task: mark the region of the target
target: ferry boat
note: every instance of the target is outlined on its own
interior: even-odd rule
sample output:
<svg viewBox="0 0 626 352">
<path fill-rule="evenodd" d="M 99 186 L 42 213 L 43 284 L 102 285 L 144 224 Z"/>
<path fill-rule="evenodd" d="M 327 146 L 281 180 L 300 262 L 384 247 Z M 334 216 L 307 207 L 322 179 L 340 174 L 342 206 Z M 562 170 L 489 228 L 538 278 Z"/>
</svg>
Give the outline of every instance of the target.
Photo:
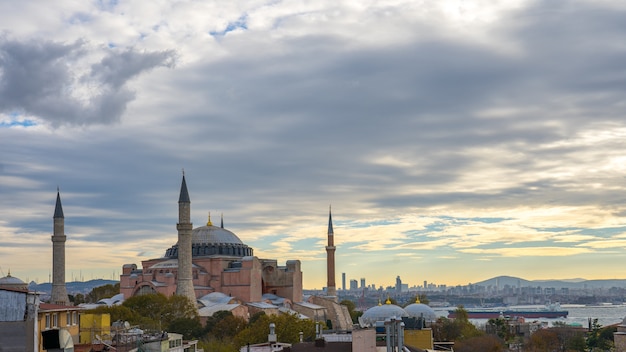
<svg viewBox="0 0 626 352">
<path fill-rule="evenodd" d="M 567 310 L 562 310 L 558 304 L 554 304 L 541 308 L 497 308 L 475 309 L 471 308 L 465 309 L 468 314 L 468 318 L 473 319 L 492 319 L 503 317 L 505 318 L 510 317 L 522 317 L 527 319 L 550 318 L 565 318 L 569 315 Z M 456 318 L 456 310 L 448 310 L 448 318 Z"/>
</svg>

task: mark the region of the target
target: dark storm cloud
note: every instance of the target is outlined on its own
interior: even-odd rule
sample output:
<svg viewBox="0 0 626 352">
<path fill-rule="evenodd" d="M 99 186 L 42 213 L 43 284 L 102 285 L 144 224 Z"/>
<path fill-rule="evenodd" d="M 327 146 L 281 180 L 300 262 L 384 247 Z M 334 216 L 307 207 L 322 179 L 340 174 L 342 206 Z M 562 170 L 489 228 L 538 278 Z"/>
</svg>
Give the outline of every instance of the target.
<svg viewBox="0 0 626 352">
<path fill-rule="evenodd" d="M 30 115 L 56 126 L 67 124 L 74 125 L 106 124 L 118 121 L 124 112 L 128 103 L 134 99 L 135 93 L 124 87 L 130 79 L 141 73 L 159 66 L 172 66 L 175 58 L 174 51 L 150 52 L 139 53 L 130 48 L 124 51 L 110 50 L 100 63 L 92 65 L 90 75 L 77 78 L 75 67 L 83 64 L 89 54 L 87 45 L 80 40 L 70 44 L 41 40 L 32 40 L 25 42 L 14 41 L 3 38 L 0 41 L 0 111 L 9 114 Z"/>
</svg>

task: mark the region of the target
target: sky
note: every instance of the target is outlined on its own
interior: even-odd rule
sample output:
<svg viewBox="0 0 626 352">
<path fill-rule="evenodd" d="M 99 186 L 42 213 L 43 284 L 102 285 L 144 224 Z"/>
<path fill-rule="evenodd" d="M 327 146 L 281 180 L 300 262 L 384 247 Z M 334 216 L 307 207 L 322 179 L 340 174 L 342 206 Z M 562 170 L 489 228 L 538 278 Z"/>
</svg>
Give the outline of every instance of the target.
<svg viewBox="0 0 626 352">
<path fill-rule="evenodd" d="M 118 279 L 122 265 L 159 257 L 177 241 L 178 199 L 183 168 L 190 193 L 193 226 L 205 226 L 209 212 L 215 224 L 219 219 L 261 258 L 302 261 L 304 288 L 321 288 L 326 285 L 326 235 L 330 205 L 334 222 L 337 287 L 342 288 L 341 275 L 379 286 L 395 285 L 397 275 L 411 286 L 424 283 L 466 285 L 504 274 L 529 279 L 626 278 L 626 157 L 626 3 L 616 0 L 527 0 L 357 1 L 352 0 L 144 1 L 0 1 L 0 275 L 9 273 L 26 281 L 48 282 L 52 266 L 52 219 L 58 186 L 65 216 L 66 280 Z"/>
</svg>

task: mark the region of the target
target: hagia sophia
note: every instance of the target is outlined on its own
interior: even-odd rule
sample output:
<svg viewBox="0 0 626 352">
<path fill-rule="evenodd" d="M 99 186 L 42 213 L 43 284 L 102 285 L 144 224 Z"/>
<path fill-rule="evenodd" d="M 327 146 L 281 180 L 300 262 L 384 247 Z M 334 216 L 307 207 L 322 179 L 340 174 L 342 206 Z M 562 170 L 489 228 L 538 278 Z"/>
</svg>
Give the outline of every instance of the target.
<svg viewBox="0 0 626 352">
<path fill-rule="evenodd" d="M 302 275 L 300 260 L 287 260 L 285 265 L 279 265 L 277 259 L 261 259 L 253 255 L 253 250 L 232 232 L 224 228 L 222 218 L 219 226 L 212 225 L 210 217 L 206 225 L 191 229 L 190 216 L 190 199 L 185 178 L 183 174 L 179 200 L 178 242 L 164 251 L 164 257 L 144 260 L 139 268 L 136 264 L 123 265 L 120 281 L 120 291 L 126 298 L 138 295 L 157 292 L 169 296 L 181 293 L 181 279 L 189 278 L 188 282 L 182 281 L 188 291 L 183 293 L 194 301 L 207 302 L 225 302 L 231 306 L 236 303 L 261 303 L 280 300 L 282 306 L 292 310 L 295 302 L 302 302 Z"/>
</svg>

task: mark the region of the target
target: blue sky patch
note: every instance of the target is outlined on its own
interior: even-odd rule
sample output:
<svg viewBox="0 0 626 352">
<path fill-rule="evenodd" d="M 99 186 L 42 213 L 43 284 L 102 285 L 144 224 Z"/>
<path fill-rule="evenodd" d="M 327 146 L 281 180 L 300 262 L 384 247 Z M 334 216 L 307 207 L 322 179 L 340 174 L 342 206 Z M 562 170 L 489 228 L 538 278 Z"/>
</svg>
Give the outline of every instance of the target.
<svg viewBox="0 0 626 352">
<path fill-rule="evenodd" d="M 21 127 L 28 127 L 35 126 L 38 124 L 37 123 L 31 120 L 22 120 L 20 121 L 19 121 L 0 122 L 0 128 Z"/>
<path fill-rule="evenodd" d="M 243 15 L 235 21 L 233 22 L 229 22 L 226 28 L 222 31 L 213 31 L 209 32 L 210 35 L 215 36 L 223 36 L 229 32 L 239 29 L 247 30 L 247 15 Z"/>
</svg>

